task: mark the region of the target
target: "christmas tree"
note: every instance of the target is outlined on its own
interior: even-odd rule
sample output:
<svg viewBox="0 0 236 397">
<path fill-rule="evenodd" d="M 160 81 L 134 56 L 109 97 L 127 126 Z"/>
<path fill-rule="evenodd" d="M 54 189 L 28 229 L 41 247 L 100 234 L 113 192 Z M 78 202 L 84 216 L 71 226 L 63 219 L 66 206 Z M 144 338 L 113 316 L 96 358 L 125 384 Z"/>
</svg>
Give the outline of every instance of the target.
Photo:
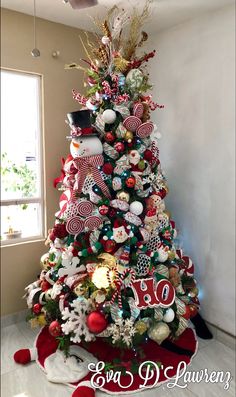
<svg viewBox="0 0 236 397">
<path fill-rule="evenodd" d="M 189 319 L 196 316 L 199 306 L 198 291 L 194 277 L 194 267 L 192 261 L 175 244 L 177 233 L 175 223 L 166 209 L 164 199 L 169 190 L 160 165 L 156 126 L 151 120 L 151 112 L 164 106 L 156 104 L 148 92 L 151 88 L 146 63 L 155 56 L 155 51 L 140 54 L 142 47 L 149 37 L 141 28 L 148 15 L 148 4 L 140 14 L 137 10 L 130 17 L 125 10 L 113 7 L 104 21 L 96 23 L 103 33 L 92 42 L 87 37 L 83 44 L 87 54 L 86 67 L 76 64 L 70 64 L 65 67 L 82 69 L 86 74 L 87 91 L 84 96 L 73 90 L 73 96 L 83 109 L 67 114 L 70 130 L 70 154 L 63 162 L 61 176 L 54 181 L 61 191 L 59 210 L 56 214 L 55 224 L 49 233 L 46 243 L 50 249 L 41 259 L 42 271 L 37 281 L 26 288 L 27 303 L 31 311 L 29 318 L 31 325 L 47 325 L 50 333 L 59 342 L 59 348 L 67 353 L 71 345 L 82 343 L 93 343 L 96 339 L 121 349 L 135 349 L 150 340 L 169 349 L 188 327 Z"/>
</svg>

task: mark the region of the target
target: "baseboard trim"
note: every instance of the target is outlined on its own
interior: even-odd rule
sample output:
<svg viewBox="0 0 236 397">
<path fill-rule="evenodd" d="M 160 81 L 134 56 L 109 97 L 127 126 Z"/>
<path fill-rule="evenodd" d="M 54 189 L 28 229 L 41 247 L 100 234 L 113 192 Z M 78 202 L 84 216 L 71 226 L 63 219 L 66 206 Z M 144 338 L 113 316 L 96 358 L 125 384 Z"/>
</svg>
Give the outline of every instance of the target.
<svg viewBox="0 0 236 397">
<path fill-rule="evenodd" d="M 228 332 L 223 330 L 219 327 L 207 321 L 206 320 L 207 325 L 212 333 L 214 338 L 215 339 L 229 347 L 234 350 L 235 350 L 236 341 L 236 337 Z"/>
<path fill-rule="evenodd" d="M 25 320 L 27 315 L 29 312 L 29 310 L 27 309 L 20 311 L 16 313 L 10 314 L 9 315 L 1 316 L 1 327 L 3 328 L 17 323 L 21 322 Z"/>
</svg>

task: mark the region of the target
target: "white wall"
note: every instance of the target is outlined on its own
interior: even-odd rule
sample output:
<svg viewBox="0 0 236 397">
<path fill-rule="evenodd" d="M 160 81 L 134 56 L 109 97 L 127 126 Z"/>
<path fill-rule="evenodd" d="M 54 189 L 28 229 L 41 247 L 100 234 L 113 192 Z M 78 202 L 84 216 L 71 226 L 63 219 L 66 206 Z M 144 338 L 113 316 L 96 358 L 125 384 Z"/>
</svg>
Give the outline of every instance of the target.
<svg viewBox="0 0 236 397">
<path fill-rule="evenodd" d="M 190 255 L 195 263 L 196 275 L 201 291 L 202 315 L 211 323 L 234 335 L 234 280 L 235 257 L 234 201 L 234 122 L 235 118 L 234 109 L 234 8 L 229 6 L 159 33 L 151 45 L 158 50 L 157 58 L 152 62 L 151 78 L 155 85 L 153 98 L 165 104 L 165 109 L 157 112 L 153 117 L 162 133 L 160 145 L 162 167 L 166 173 L 170 190 L 166 203 L 182 234 L 186 254 Z"/>
</svg>

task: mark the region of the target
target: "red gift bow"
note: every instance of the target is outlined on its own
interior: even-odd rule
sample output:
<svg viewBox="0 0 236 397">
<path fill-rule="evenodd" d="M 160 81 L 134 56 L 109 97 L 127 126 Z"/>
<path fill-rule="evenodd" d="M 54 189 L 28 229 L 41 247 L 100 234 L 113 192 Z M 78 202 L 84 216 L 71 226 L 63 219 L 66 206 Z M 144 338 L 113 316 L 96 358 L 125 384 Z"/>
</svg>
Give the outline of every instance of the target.
<svg viewBox="0 0 236 397">
<path fill-rule="evenodd" d="M 77 193 L 77 195 L 80 195 L 87 175 L 90 172 L 92 175 L 96 184 L 102 191 L 106 197 L 110 198 L 110 194 L 109 190 L 107 186 L 103 180 L 100 172 L 98 169 L 98 167 L 103 165 L 104 161 L 104 159 L 102 155 L 96 155 L 92 156 L 79 158 L 74 159 L 74 163 L 75 167 L 79 170 L 79 177 L 74 187 L 75 193 Z M 74 197 L 75 199 L 75 194 Z"/>
</svg>

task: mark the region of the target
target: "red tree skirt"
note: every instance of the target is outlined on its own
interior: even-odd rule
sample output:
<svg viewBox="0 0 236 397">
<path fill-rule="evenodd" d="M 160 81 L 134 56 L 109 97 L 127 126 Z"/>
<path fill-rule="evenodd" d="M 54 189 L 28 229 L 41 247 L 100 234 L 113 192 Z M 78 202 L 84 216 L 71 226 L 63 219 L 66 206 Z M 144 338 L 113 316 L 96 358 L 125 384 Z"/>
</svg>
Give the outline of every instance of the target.
<svg viewBox="0 0 236 397">
<path fill-rule="evenodd" d="M 154 378 L 147 382 L 147 388 L 155 387 L 175 376 L 177 372 L 178 365 L 181 361 L 187 364 L 191 363 L 191 357 L 183 354 L 178 354 L 170 351 L 160 346 L 156 343 L 150 340 L 141 346 L 145 356 L 140 359 L 136 359 L 141 363 L 145 361 L 161 362 L 162 366 L 160 372 L 159 381 L 154 386 L 155 380 Z M 35 345 L 37 349 L 38 357 L 37 362 L 42 369 L 44 369 L 44 363 L 46 358 L 56 351 L 58 344 L 54 337 L 49 334 L 47 327 L 44 327 L 39 334 L 36 339 Z M 100 361 L 111 362 L 116 358 L 121 356 L 121 351 L 117 348 L 111 346 L 102 340 L 98 338 L 96 341 L 82 346 L 95 356 Z M 140 391 L 139 386 L 143 384 L 144 380 L 140 378 L 138 374 L 135 374 L 133 384 L 127 389 L 122 388 L 116 383 L 112 381 L 106 383 L 100 390 L 115 395 L 133 393 Z M 192 357 L 194 356 L 197 350 L 197 342 L 194 331 L 188 327 L 175 343 L 176 346 L 186 349 L 192 352 Z M 76 384 L 69 384 L 76 389 L 72 397 L 89 397 L 95 396 L 95 392 L 90 385 L 91 373 Z M 134 358 L 134 352 L 131 350 L 126 350 L 122 356 L 122 362 L 127 363 Z M 124 386 L 130 383 L 130 377 L 121 376 L 121 384 Z M 164 377 L 164 369 L 168 367 L 174 367 L 168 370 L 168 378 Z"/>
</svg>

